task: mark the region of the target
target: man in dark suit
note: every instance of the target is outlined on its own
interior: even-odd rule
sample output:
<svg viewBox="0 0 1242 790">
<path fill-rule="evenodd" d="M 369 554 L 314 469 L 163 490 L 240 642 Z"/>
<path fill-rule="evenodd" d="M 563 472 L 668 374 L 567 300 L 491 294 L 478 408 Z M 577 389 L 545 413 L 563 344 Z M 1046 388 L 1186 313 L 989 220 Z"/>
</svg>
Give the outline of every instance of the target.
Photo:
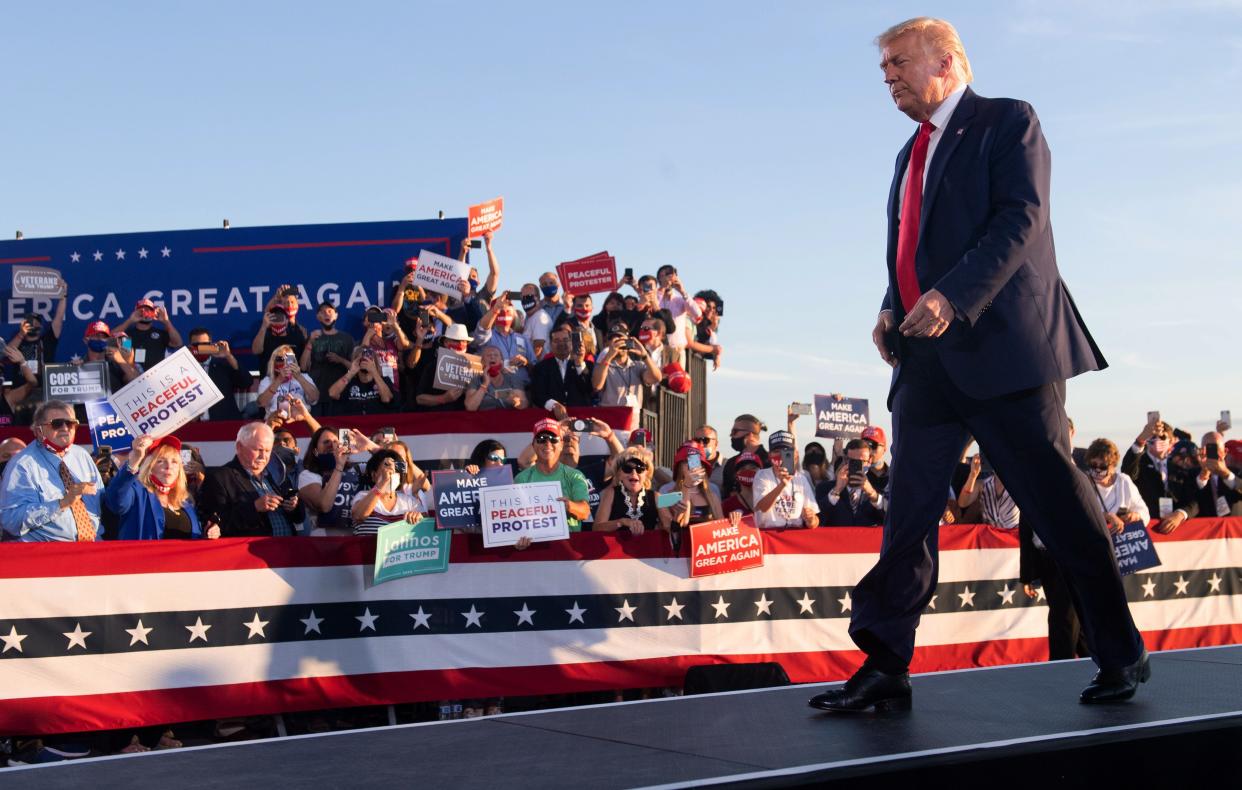
<svg viewBox="0 0 1242 790">
<path fill-rule="evenodd" d="M 1161 519 L 1154 529 L 1162 533 L 1173 532 L 1185 519 L 1197 517 L 1199 509 L 1194 478 L 1197 473 L 1198 450 L 1192 442 L 1185 440 L 1174 442 L 1174 430 L 1164 422 L 1154 419 L 1149 421 L 1123 457 L 1119 470 L 1133 480 L 1152 517 Z"/>
<path fill-rule="evenodd" d="M 1226 454 L 1224 436 L 1218 432 L 1209 432 L 1202 437 L 1202 442 L 1198 452 L 1199 469 L 1193 483 L 1196 493 L 1197 515 L 1201 517 L 1227 517 L 1238 513 L 1242 506 L 1242 494 L 1237 489 L 1242 488 L 1237 477 L 1222 460 Z"/>
<path fill-rule="evenodd" d="M 1063 571 L 1080 614 L 1087 642 L 1100 671 L 1079 696 L 1084 703 L 1128 699 L 1150 672 L 1143 643 L 1131 617 L 1099 502 L 1071 459 L 1064 396 L 1065 379 L 1107 365 L 1082 322 L 1057 269 L 1049 217 L 1050 156 L 1033 108 L 1022 101 L 980 98 L 967 87 L 972 77 L 962 43 L 950 23 L 921 17 L 898 25 L 878 37 L 884 79 L 898 108 L 921 126 L 898 156 L 889 198 L 888 289 L 872 336 L 883 359 L 895 367 L 888 401 L 893 414 L 894 450 L 881 558 L 852 592 L 851 636 L 868 658 L 846 685 L 813 698 L 812 707 L 835 711 L 909 709 L 912 699 L 908 673 L 918 623 L 937 583 L 937 527 L 957 459 L 972 434 Z"/>
<path fill-rule="evenodd" d="M 237 434 L 235 458 L 223 466 L 208 469 L 200 494 L 199 516 L 210 518 L 220 525 L 223 537 L 290 536 L 296 534 L 293 525 L 303 520 L 305 515 L 304 505 L 299 501 L 293 479 L 287 472 L 287 463 L 271 464 L 274 437 L 271 428 L 260 421 L 243 425 Z"/>
<path fill-rule="evenodd" d="M 568 407 L 590 406 L 593 402 L 594 390 L 592 383 L 592 365 L 585 360 L 585 346 L 573 344 L 569 325 L 563 324 L 551 332 L 550 343 L 553 356 L 540 362 L 531 371 L 530 398 L 532 406 L 550 408 L 549 401 Z"/>
<path fill-rule="evenodd" d="M 204 328 L 194 328 L 188 335 L 191 352 L 195 358 L 204 368 L 212 381 L 225 397 L 209 409 L 207 417 L 211 420 L 241 420 L 242 416 L 236 402 L 235 392 L 247 390 L 251 386 L 253 378 L 249 371 L 245 370 L 231 353 L 231 349 L 227 341 L 220 341 L 214 344 L 214 351 L 205 347 L 213 344 L 209 331 Z M 200 347 L 212 353 L 200 353 Z"/>
<path fill-rule="evenodd" d="M 871 458 L 871 447 L 863 438 L 849 440 L 844 449 L 846 455 L 839 461 L 835 473 L 831 478 L 821 481 L 816 490 L 816 496 L 820 511 L 820 521 L 823 526 L 849 527 L 856 526 L 876 526 L 884 523 L 883 503 L 881 491 L 875 487 L 869 475 Z M 851 461 L 859 471 L 851 474 Z"/>
</svg>

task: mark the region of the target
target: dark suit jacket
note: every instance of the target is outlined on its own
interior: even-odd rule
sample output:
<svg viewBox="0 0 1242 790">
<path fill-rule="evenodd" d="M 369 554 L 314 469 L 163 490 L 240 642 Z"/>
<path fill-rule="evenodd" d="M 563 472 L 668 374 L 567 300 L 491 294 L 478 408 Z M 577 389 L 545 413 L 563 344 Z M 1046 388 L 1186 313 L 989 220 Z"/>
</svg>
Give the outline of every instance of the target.
<svg viewBox="0 0 1242 790">
<path fill-rule="evenodd" d="M 1140 495 L 1146 504 L 1153 519 L 1159 519 L 1159 498 L 1168 496 L 1174 500 L 1174 509 L 1182 509 L 1191 519 L 1199 515 L 1198 489 L 1194 482 L 1194 475 L 1185 473 L 1168 461 L 1168 481 L 1167 485 L 1147 452 L 1134 453 L 1132 448 L 1125 453 L 1118 472 L 1128 475 L 1135 483 Z M 1215 514 L 1214 505 L 1208 512 Z"/>
<path fill-rule="evenodd" d="M 248 471 L 243 468 L 236 457 L 223 466 L 207 469 L 199 498 L 198 511 L 201 523 L 210 518 L 220 524 L 222 537 L 272 536 L 272 527 L 267 513 L 256 511 L 254 504 L 259 495 L 252 483 Z M 297 481 L 290 477 L 286 477 L 274 486 L 277 493 L 287 497 L 296 492 L 293 487 Z M 305 515 L 304 504 L 299 500 L 298 507 L 285 515 L 291 523 L 303 522 Z"/>
<path fill-rule="evenodd" d="M 967 87 L 943 132 L 928 168 L 924 189 L 915 264 L 921 291 L 937 288 L 953 305 L 957 314 L 949 329 L 934 343 L 943 366 L 959 389 L 973 398 L 986 399 L 1062 380 L 1108 366 L 1084 324 L 1057 268 L 1049 216 L 1050 155 L 1033 107 L 1019 100 L 982 98 Z M 881 309 L 891 309 L 899 325 L 905 315 L 895 277 L 900 187 L 914 141 L 913 135 L 898 156 L 888 202 L 888 289 Z M 901 374 L 900 362 L 893 372 L 893 386 Z"/>
<path fill-rule="evenodd" d="M 530 394 L 532 407 L 542 408 L 548 399 L 553 399 L 568 407 L 592 406 L 594 397 L 594 391 L 591 381 L 593 364 L 589 361 L 585 362 L 585 370 L 580 375 L 570 361 L 566 368 L 566 376 L 562 378 L 557 360 L 551 357 L 541 361 L 533 367 L 531 374 Z"/>
<path fill-rule="evenodd" d="M 209 377 L 225 398 L 209 408 L 209 420 L 240 420 L 242 417 L 234 396 L 235 391 L 243 391 L 249 388 L 253 380 L 252 375 L 239 363 L 238 369 L 233 369 L 226 361 L 210 357 L 204 364 Z"/>
<path fill-rule="evenodd" d="M 857 509 L 851 506 L 850 493 L 848 489 L 842 493 L 835 505 L 830 503 L 828 495 L 835 486 L 835 479 L 828 479 L 821 482 L 816 489 L 816 498 L 820 511 L 819 518 L 822 526 L 878 526 L 884 523 L 884 512 L 873 505 L 864 495 L 860 497 Z"/>
<path fill-rule="evenodd" d="M 1215 497 L 1212 492 L 1212 479 L 1210 479 L 1201 490 L 1197 485 L 1197 480 L 1194 482 L 1198 515 L 1202 517 L 1216 517 L 1217 513 Z M 1242 499 L 1242 495 L 1226 486 L 1223 482 L 1217 480 L 1217 496 L 1223 496 L 1232 513 L 1238 511 L 1236 506 Z"/>
</svg>

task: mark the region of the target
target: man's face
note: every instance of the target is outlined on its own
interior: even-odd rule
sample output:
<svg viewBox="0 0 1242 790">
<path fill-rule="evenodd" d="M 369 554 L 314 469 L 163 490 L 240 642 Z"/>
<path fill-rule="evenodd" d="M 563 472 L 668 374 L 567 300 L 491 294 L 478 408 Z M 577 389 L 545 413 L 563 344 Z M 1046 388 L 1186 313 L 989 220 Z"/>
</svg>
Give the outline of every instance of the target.
<svg viewBox="0 0 1242 790">
<path fill-rule="evenodd" d="M 298 298 L 293 295 L 287 295 L 281 298 L 281 304 L 285 307 L 287 315 L 292 316 L 296 314 L 298 309 Z"/>
<path fill-rule="evenodd" d="M 657 279 L 658 283 L 661 288 L 667 288 L 677 273 L 675 268 L 665 266 L 667 267 L 661 267 L 657 274 Z"/>
<path fill-rule="evenodd" d="M 296 452 L 298 448 L 294 436 L 288 431 L 282 430 L 275 433 L 275 443 L 281 446 Z"/>
<path fill-rule="evenodd" d="M 35 320 L 27 320 L 22 322 L 22 330 L 28 339 L 37 339 L 42 333 L 42 325 L 41 321 Z"/>
<path fill-rule="evenodd" d="M 650 348 L 656 348 L 661 344 L 662 340 L 663 321 L 644 321 L 640 329 L 640 339 L 644 339 L 646 345 Z"/>
<path fill-rule="evenodd" d="M 575 297 L 573 307 L 575 315 L 580 318 L 589 317 L 593 311 L 593 302 L 590 296 Z"/>
<path fill-rule="evenodd" d="M 447 339 L 443 342 L 445 347 L 460 353 L 464 353 L 468 347 L 468 341 Z"/>
<path fill-rule="evenodd" d="M 525 284 L 521 289 L 521 295 L 524 302 L 529 303 L 533 300 L 536 304 L 541 296 L 537 286 L 530 284 Z"/>
<path fill-rule="evenodd" d="M 718 449 L 718 437 L 716 431 L 710 428 L 704 428 L 695 433 L 694 440 L 704 447 L 706 460 L 711 460 L 716 457 Z"/>
<path fill-rule="evenodd" d="M 317 312 L 317 317 L 320 322 L 324 324 L 333 324 L 337 319 L 337 313 L 336 309 L 330 306 L 321 306 Z"/>
<path fill-rule="evenodd" d="M 236 453 L 240 464 L 254 476 L 258 476 L 266 467 L 269 461 L 274 441 L 273 436 L 269 433 L 261 433 L 247 442 L 236 442 Z"/>
<path fill-rule="evenodd" d="M 138 323 L 151 323 L 155 318 L 156 313 L 153 308 L 142 306 L 137 309 L 137 313 Z"/>
<path fill-rule="evenodd" d="M 555 357 L 562 360 L 568 358 L 572 350 L 572 343 L 568 331 L 558 331 L 551 334 L 550 340 L 552 351 Z"/>
<path fill-rule="evenodd" d="M 559 280 L 554 274 L 546 273 L 539 278 L 539 285 L 541 289 L 555 286 L 559 287 Z"/>
<path fill-rule="evenodd" d="M 884 80 L 898 109 L 914 120 L 921 122 L 928 119 L 947 93 L 947 79 L 951 71 L 951 56 L 935 57 L 929 54 L 919 34 L 905 34 L 891 41 L 882 49 L 880 66 L 884 74 Z"/>
<path fill-rule="evenodd" d="M 211 343 L 210 334 L 208 333 L 198 333 L 189 336 L 188 342 L 191 347 L 201 344 Z"/>
<path fill-rule="evenodd" d="M 50 409 L 44 414 L 42 423 L 34 427 L 34 431 L 39 438 L 48 440 L 58 445 L 67 445 L 72 443 L 74 439 L 77 425 L 75 416 L 72 411 L 64 409 Z"/>
<path fill-rule="evenodd" d="M 559 460 L 562 444 L 559 436 L 546 432 L 542 432 L 535 438 L 534 445 L 536 457 L 546 465 L 550 466 L 555 464 Z"/>
<path fill-rule="evenodd" d="M 872 456 L 872 452 L 869 446 L 862 446 L 864 447 L 848 450 L 846 453 L 847 457 L 851 459 L 859 460 L 866 464 L 870 462 Z"/>
</svg>

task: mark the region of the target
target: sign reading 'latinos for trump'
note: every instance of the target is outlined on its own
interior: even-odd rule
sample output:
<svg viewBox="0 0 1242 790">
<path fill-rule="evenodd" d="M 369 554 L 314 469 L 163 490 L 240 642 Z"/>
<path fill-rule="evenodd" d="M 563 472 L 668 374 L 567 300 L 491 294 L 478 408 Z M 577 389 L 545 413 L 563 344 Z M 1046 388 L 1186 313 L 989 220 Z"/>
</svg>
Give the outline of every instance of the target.
<svg viewBox="0 0 1242 790">
<path fill-rule="evenodd" d="M 446 572 L 449 562 L 451 533 L 436 531 L 434 519 L 425 518 L 413 524 L 403 520 L 381 527 L 377 533 L 376 556 L 373 578 L 374 584 L 415 575 Z"/>
<path fill-rule="evenodd" d="M 223 397 L 200 364 L 195 360 L 187 347 L 182 347 L 111 396 L 109 401 L 134 436 L 149 435 L 166 436 L 205 412 Z"/>
</svg>

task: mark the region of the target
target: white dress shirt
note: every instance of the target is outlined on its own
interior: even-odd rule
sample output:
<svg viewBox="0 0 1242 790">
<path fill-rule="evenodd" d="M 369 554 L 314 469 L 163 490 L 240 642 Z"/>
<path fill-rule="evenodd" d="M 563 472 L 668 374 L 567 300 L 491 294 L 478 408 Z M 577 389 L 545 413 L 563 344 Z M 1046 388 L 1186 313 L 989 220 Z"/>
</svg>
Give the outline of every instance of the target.
<svg viewBox="0 0 1242 790">
<path fill-rule="evenodd" d="M 934 111 L 929 120 L 935 128 L 931 134 L 926 159 L 924 164 L 923 183 L 923 189 L 925 193 L 927 186 L 927 174 L 934 157 L 937 147 L 945 132 L 945 128 L 962 97 L 966 86 L 962 85 L 943 100 L 938 108 Z M 909 174 L 909 165 L 908 163 L 897 196 L 899 213 Z"/>
</svg>

